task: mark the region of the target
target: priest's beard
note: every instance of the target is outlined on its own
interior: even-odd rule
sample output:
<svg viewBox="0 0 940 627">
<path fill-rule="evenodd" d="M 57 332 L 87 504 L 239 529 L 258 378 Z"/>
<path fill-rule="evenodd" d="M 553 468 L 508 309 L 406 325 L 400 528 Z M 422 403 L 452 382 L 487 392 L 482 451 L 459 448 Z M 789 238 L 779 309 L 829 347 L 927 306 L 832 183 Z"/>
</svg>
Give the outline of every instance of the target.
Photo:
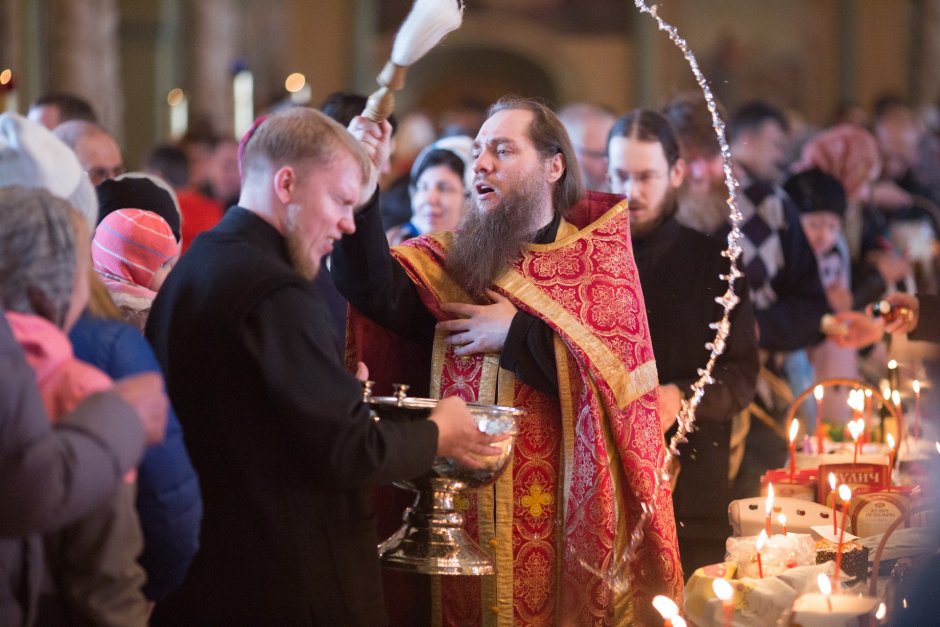
<svg viewBox="0 0 940 627">
<path fill-rule="evenodd" d="M 551 189 L 541 178 L 526 177 L 518 188 L 505 194 L 497 205 L 487 212 L 480 208 L 476 196 L 472 197 L 471 210 L 464 219 L 449 250 L 445 266 L 448 274 L 478 302 L 488 302 L 484 293 L 506 270 L 542 225 L 536 223 L 544 207 L 551 204 Z"/>
<path fill-rule="evenodd" d="M 690 192 L 684 187 L 678 198 L 677 220 L 682 224 L 695 230 L 711 235 L 718 231 L 729 221 L 729 210 L 727 203 L 728 192 L 723 180 L 713 181 L 706 192 Z"/>
<path fill-rule="evenodd" d="M 314 280 L 319 270 L 320 260 L 310 255 L 311 244 L 298 224 L 298 217 L 303 208 L 298 204 L 288 204 L 285 222 L 285 238 L 289 257 L 295 270 L 306 280 Z"/>
</svg>

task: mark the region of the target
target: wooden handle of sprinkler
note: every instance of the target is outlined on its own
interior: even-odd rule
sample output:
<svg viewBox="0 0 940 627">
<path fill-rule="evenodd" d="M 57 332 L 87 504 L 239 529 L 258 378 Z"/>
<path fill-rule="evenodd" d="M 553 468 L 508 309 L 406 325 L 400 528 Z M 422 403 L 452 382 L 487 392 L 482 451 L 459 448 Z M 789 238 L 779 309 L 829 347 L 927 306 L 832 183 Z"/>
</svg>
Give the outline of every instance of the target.
<svg viewBox="0 0 940 627">
<path fill-rule="evenodd" d="M 399 91 L 404 87 L 408 67 L 397 65 L 389 61 L 378 76 L 377 81 L 382 87 L 369 96 L 366 107 L 362 115 L 376 122 L 384 121 L 393 113 L 395 105 L 394 92 Z"/>
</svg>

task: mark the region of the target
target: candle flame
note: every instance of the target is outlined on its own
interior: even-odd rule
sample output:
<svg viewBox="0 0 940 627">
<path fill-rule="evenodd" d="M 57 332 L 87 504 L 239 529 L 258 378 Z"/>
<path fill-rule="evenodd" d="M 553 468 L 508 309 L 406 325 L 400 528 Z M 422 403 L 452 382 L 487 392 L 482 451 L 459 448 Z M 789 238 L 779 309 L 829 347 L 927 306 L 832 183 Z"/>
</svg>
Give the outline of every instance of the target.
<svg viewBox="0 0 940 627">
<path fill-rule="evenodd" d="M 895 359 L 891 359 L 888 363 L 888 368 L 889 370 L 893 370 L 897 368 L 898 367 L 898 363 Z"/>
<path fill-rule="evenodd" d="M 169 106 L 174 107 L 180 105 L 183 101 L 185 97 L 185 94 L 182 89 L 178 88 L 172 88 L 168 93 L 167 98 L 167 102 Z"/>
<path fill-rule="evenodd" d="M 852 496 L 852 491 L 850 487 L 845 484 L 839 486 L 838 494 L 840 499 L 844 502 L 847 502 L 851 500 Z"/>
<path fill-rule="evenodd" d="M 663 595 L 657 595 L 652 600 L 652 604 L 665 620 L 670 620 L 676 617 L 679 611 L 679 608 L 673 600 Z"/>
<path fill-rule="evenodd" d="M 866 388 L 864 391 L 864 394 L 866 398 L 871 398 L 873 393 L 871 389 Z"/>
<path fill-rule="evenodd" d="M 857 421 L 850 421 L 847 426 L 850 433 L 853 439 L 853 440 L 857 441 L 860 435 L 859 427 Z"/>
<path fill-rule="evenodd" d="M 940 442 L 936 441 L 935 440 L 935 445 L 937 449 L 938 453 L 940 453 Z"/>
<path fill-rule="evenodd" d="M 789 431 L 789 440 L 791 444 L 795 442 L 799 429 L 799 421 L 795 418 L 791 423 Z"/>
<path fill-rule="evenodd" d="M 819 401 L 823 399 L 824 393 L 824 389 L 822 385 L 816 385 L 814 388 L 814 395 L 816 400 Z"/>
<path fill-rule="evenodd" d="M 897 407 L 900 407 L 900 394 L 898 390 L 894 390 L 891 395 L 891 399 L 893 404 Z"/>
<path fill-rule="evenodd" d="M 687 627 L 686 621 L 681 616 L 677 615 L 670 619 L 673 627 Z"/>
<path fill-rule="evenodd" d="M 723 601 L 730 601 L 734 593 L 732 585 L 726 579 L 719 577 L 714 580 L 712 584 L 713 591 L 718 598 Z"/>
<path fill-rule="evenodd" d="M 836 477 L 834 473 L 830 472 L 828 476 L 828 480 L 830 487 L 831 491 L 836 489 Z"/>
<path fill-rule="evenodd" d="M 821 593 L 825 596 L 829 596 L 832 591 L 832 585 L 830 580 L 828 576 L 824 573 L 819 573 L 817 577 L 817 583 Z"/>
<path fill-rule="evenodd" d="M 777 518 L 778 522 L 781 526 L 785 528 L 787 519 L 785 514 L 781 513 L 782 514 L 779 514 Z"/>
<path fill-rule="evenodd" d="M 875 618 L 880 621 L 885 618 L 887 612 L 886 605 L 883 601 L 882 603 L 880 603 L 876 612 Z"/>
<path fill-rule="evenodd" d="M 303 89 L 306 84 L 306 79 L 303 74 L 296 72 L 289 75 L 285 80 L 285 89 L 291 93 L 296 93 Z"/>
<path fill-rule="evenodd" d="M 768 537 L 766 531 L 762 529 L 756 540 L 756 548 L 757 552 L 761 551 L 766 542 Z"/>
<path fill-rule="evenodd" d="M 920 383 L 918 380 L 914 380 L 912 386 L 914 392 L 918 395 L 920 394 Z"/>
<path fill-rule="evenodd" d="M 765 515 L 769 517 L 772 511 L 774 499 L 774 491 L 772 483 L 768 483 L 768 495 L 765 504 Z"/>
<path fill-rule="evenodd" d="M 895 440 L 892 433 L 891 435 L 890 433 L 886 435 L 886 440 L 889 447 L 892 451 L 895 447 Z"/>
</svg>

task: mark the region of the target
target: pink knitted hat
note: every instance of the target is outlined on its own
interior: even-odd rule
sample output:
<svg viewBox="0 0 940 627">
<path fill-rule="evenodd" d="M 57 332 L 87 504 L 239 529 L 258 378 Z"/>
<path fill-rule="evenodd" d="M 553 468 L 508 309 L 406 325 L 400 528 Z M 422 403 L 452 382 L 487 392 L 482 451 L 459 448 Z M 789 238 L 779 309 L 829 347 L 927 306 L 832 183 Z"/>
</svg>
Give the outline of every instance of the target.
<svg viewBox="0 0 940 627">
<path fill-rule="evenodd" d="M 156 213 L 139 209 L 121 209 L 108 214 L 97 227 L 92 246 L 93 267 L 108 283 L 117 282 L 134 291 L 135 287 L 144 290 L 137 295 L 153 298 L 154 294 L 149 287 L 156 272 L 167 261 L 179 253 L 179 247 L 168 223 Z"/>
<path fill-rule="evenodd" d="M 851 124 L 843 124 L 817 134 L 804 145 L 801 158 L 794 166 L 794 171 L 802 171 L 817 167 L 840 182 L 844 188 L 847 198 L 851 201 L 855 199 L 860 190 L 876 176 L 880 170 L 880 158 L 875 138 L 868 132 Z"/>
</svg>

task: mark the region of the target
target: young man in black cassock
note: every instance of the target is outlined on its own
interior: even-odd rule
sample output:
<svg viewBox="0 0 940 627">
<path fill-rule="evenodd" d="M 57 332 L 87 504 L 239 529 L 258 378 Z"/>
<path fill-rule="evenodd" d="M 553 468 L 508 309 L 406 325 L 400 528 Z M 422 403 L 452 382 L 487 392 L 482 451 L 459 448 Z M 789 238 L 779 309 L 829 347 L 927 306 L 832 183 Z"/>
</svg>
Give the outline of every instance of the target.
<svg viewBox="0 0 940 627">
<path fill-rule="evenodd" d="M 664 117 L 654 111 L 635 110 L 617 120 L 608 140 L 608 167 L 613 191 L 628 196 L 633 249 L 642 286 L 659 378 L 659 402 L 663 433 L 671 438 L 682 399 L 688 397 L 693 383 L 710 356 L 705 344 L 714 340 L 715 331 L 708 326 L 722 318 L 722 307 L 714 301 L 727 290 L 727 284 L 718 277 L 730 270 L 720 241 L 679 224 L 676 220 L 677 192 L 686 171 L 674 132 Z M 715 382 L 707 387 L 696 413 L 696 429 L 680 447 L 680 471 L 673 498 L 682 564 L 686 579 L 701 565 L 723 561 L 728 527 L 729 481 L 729 452 L 732 417 L 750 404 L 759 370 L 756 330 L 752 308 L 746 287 L 738 280 L 734 292 L 742 299 L 733 311 L 727 346 L 712 371 Z"/>
</svg>

